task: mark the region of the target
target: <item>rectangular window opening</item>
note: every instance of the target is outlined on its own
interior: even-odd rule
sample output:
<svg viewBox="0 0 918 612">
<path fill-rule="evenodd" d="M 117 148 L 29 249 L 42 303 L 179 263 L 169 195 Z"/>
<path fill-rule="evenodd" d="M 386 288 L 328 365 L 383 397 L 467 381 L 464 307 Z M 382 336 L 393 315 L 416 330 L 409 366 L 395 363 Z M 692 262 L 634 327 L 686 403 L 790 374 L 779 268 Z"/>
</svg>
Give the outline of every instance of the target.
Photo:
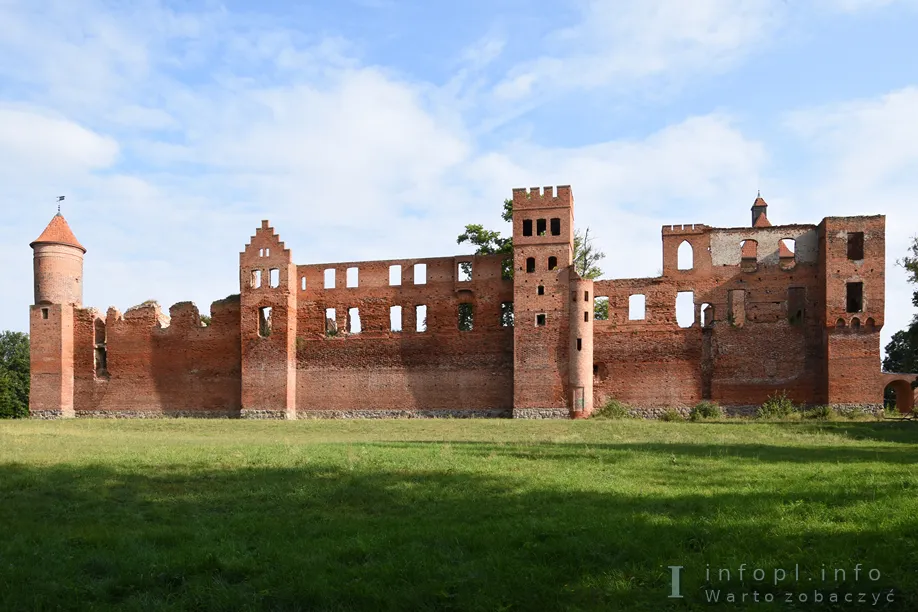
<svg viewBox="0 0 918 612">
<path fill-rule="evenodd" d="M 347 312 L 346 329 L 348 334 L 357 334 L 361 333 L 362 329 L 359 311 L 359 308 L 355 307 L 350 307 Z"/>
<path fill-rule="evenodd" d="M 629 297 L 629 320 L 635 321 L 638 320 L 645 320 L 646 316 L 646 297 L 642 294 L 635 294 L 630 296 Z"/>
<path fill-rule="evenodd" d="M 427 332 L 427 305 L 416 305 L 416 332 Z"/>
<path fill-rule="evenodd" d="M 470 331 L 473 329 L 474 309 L 472 304 L 468 303 L 458 304 L 458 329 L 461 331 Z"/>
<path fill-rule="evenodd" d="M 258 309 L 259 315 L 259 336 L 265 338 L 270 336 L 272 328 L 272 321 L 271 317 L 272 311 L 272 307 L 262 307 Z"/>
<path fill-rule="evenodd" d="M 325 311 L 325 316 L 326 320 L 325 327 L 327 336 L 337 336 L 337 329 L 336 308 L 327 308 Z"/>
<path fill-rule="evenodd" d="M 279 269 L 275 268 L 269 270 L 269 288 L 275 288 L 279 286 Z"/>
<path fill-rule="evenodd" d="M 103 375 L 107 373 L 107 352 L 104 346 L 95 347 L 94 354 L 95 375 Z"/>
<path fill-rule="evenodd" d="M 389 286 L 400 286 L 402 283 L 402 265 L 391 265 L 389 268 Z"/>
<path fill-rule="evenodd" d="M 546 325 L 547 315 L 544 313 L 540 313 L 536 315 L 536 326 L 539 327 L 544 326 Z"/>
<path fill-rule="evenodd" d="M 402 306 L 390 306 L 390 331 L 395 332 L 402 332 Z"/>
<path fill-rule="evenodd" d="M 336 282 L 336 270 L 333 268 L 329 268 L 324 271 L 324 289 L 331 289 L 335 288 Z"/>
<path fill-rule="evenodd" d="M 512 280 L 513 276 L 513 263 L 512 259 L 504 259 L 501 263 L 501 278 L 504 280 Z"/>
<path fill-rule="evenodd" d="M 581 351 L 582 349 L 582 339 L 577 337 L 576 346 L 577 351 Z"/>
<path fill-rule="evenodd" d="M 849 232 L 847 235 L 847 258 L 850 260 L 864 260 L 864 232 Z"/>
<path fill-rule="evenodd" d="M 588 291 L 584 291 L 584 302 L 588 302 L 589 300 L 589 293 Z"/>
<path fill-rule="evenodd" d="M 304 291 L 306 290 L 307 285 L 307 281 L 306 276 L 303 276 L 301 279 L 301 290 Z"/>
<path fill-rule="evenodd" d="M 545 291 L 544 292 L 544 287 L 543 285 L 539 285 L 537 288 L 537 295 L 544 295 Z"/>
<path fill-rule="evenodd" d="M 462 261 L 464 262 L 459 262 L 457 272 L 457 278 L 458 282 L 468 282 L 472 280 L 472 261 Z"/>
<path fill-rule="evenodd" d="M 551 256 L 548 259 L 548 270 L 555 270 L 557 267 L 557 257 Z"/>
<path fill-rule="evenodd" d="M 415 264 L 413 269 L 414 273 L 414 284 L 418 285 L 422 285 L 427 283 L 427 264 L 419 263 L 420 264 Z"/>
<path fill-rule="evenodd" d="M 847 284 L 846 299 L 846 308 L 847 312 L 852 313 L 863 312 L 863 282 L 852 282 Z"/>
<path fill-rule="evenodd" d="M 583 316 L 584 323 L 585 322 L 589 322 L 589 311 L 584 311 Z"/>
<path fill-rule="evenodd" d="M 550 221 L 550 225 L 551 235 L 555 236 L 559 236 L 561 233 L 561 222 L 560 218 L 552 218 Z"/>
<path fill-rule="evenodd" d="M 523 236 L 532 236 L 533 230 L 532 220 L 528 219 L 523 220 Z"/>
<path fill-rule="evenodd" d="M 527 273 L 531 273 L 535 272 L 535 258 L 531 257 L 529 257 L 526 261 L 526 271 Z"/>
<path fill-rule="evenodd" d="M 695 319 L 694 292 L 690 291 L 682 291 L 677 293 L 675 306 L 677 323 L 680 328 L 688 328 L 695 324 Z"/>
<path fill-rule="evenodd" d="M 536 232 L 538 236 L 544 236 L 546 233 L 546 219 L 537 219 L 536 228 Z"/>
<path fill-rule="evenodd" d="M 500 323 L 502 327 L 513 327 L 514 319 L 513 302 L 502 302 L 501 305 Z"/>
<path fill-rule="evenodd" d="M 604 321 L 609 319 L 609 298 L 606 296 L 598 296 L 594 298 L 594 321 Z"/>
<path fill-rule="evenodd" d="M 359 269 L 356 267 L 350 267 L 346 269 L 346 287 L 350 288 L 354 288 L 358 287 L 359 281 Z"/>
<path fill-rule="evenodd" d="M 49 317 L 49 309 L 47 308 L 43 308 L 41 309 L 42 319 L 47 320 Z"/>
<path fill-rule="evenodd" d="M 254 270 L 251 275 L 250 284 L 251 288 L 260 288 L 262 284 L 262 270 Z"/>
</svg>

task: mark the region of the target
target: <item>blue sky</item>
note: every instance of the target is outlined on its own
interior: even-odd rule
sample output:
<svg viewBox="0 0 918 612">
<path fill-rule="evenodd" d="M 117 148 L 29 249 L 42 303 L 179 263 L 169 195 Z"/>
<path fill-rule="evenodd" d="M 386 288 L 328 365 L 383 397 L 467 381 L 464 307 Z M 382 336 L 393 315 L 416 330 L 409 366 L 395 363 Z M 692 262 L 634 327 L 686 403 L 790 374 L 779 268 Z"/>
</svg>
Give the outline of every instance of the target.
<svg viewBox="0 0 918 612">
<path fill-rule="evenodd" d="M 84 304 L 122 310 L 152 297 L 165 306 L 190 298 L 206 313 L 212 301 L 238 291 L 238 254 L 262 219 L 269 218 L 300 263 L 461 254 L 454 238 L 469 221 L 501 228 L 500 203 L 518 186 L 572 184 L 577 226 L 589 226 L 606 255 L 606 277 L 655 276 L 661 268 L 660 225 L 697 222 L 726 227 L 746 225 L 757 188 L 762 190 L 773 223 L 816 223 L 828 215 L 887 214 L 887 322 L 882 341 L 907 324 L 912 312 L 905 276 L 894 263 L 918 229 L 918 0 L 678 0 L 401 2 L 396 0 L 137 2 L 0 0 L 0 257 L 7 275 L 0 307 L 0 328 L 27 330 L 32 291 L 30 243 L 55 213 L 55 195 L 66 194 L 65 215 L 86 249 Z"/>
</svg>

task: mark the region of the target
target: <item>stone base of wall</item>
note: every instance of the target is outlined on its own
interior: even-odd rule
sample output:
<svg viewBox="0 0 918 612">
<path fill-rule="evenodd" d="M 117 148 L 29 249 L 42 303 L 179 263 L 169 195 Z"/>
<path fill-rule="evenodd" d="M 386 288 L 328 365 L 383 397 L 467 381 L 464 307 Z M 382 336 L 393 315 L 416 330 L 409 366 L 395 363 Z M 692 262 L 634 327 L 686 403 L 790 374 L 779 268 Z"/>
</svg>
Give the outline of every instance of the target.
<svg viewBox="0 0 918 612">
<path fill-rule="evenodd" d="M 475 409 L 463 410 L 459 409 L 423 410 L 302 410 L 297 412 L 297 419 L 384 419 L 439 418 L 508 418 L 512 415 L 510 409 Z"/>
<path fill-rule="evenodd" d="M 571 414 L 569 410 L 565 408 L 544 408 L 542 409 L 534 408 L 528 409 L 513 409 L 512 414 L 513 418 L 518 419 L 571 419 Z"/>
<path fill-rule="evenodd" d="M 867 414 L 875 416 L 884 414 L 884 406 L 881 404 L 869 404 L 865 405 L 855 404 L 833 404 L 830 406 L 842 415 Z"/>
<path fill-rule="evenodd" d="M 245 419 L 262 419 L 285 420 L 295 418 L 290 416 L 287 411 L 277 410 L 246 409 L 242 409 L 239 417 Z"/>
<path fill-rule="evenodd" d="M 100 410 L 88 411 L 76 411 L 75 416 L 79 418 L 113 418 L 117 419 L 132 418 L 149 419 L 172 418 L 238 418 L 239 414 L 238 411 L 216 410 L 174 411 L 138 411 L 130 410 L 114 411 Z"/>
<path fill-rule="evenodd" d="M 30 411 L 29 417 L 33 419 L 48 420 L 67 418 L 72 418 L 76 415 L 71 411 L 51 410 L 41 410 L 37 411 Z"/>
</svg>

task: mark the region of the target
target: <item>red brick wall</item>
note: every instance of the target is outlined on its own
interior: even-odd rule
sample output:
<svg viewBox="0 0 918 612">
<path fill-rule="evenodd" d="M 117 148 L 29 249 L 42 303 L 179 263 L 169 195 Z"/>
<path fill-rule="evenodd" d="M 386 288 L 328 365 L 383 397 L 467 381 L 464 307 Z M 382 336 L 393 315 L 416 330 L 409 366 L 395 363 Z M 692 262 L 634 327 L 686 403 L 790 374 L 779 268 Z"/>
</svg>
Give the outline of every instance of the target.
<svg viewBox="0 0 918 612">
<path fill-rule="evenodd" d="M 33 416 L 51 417 L 58 416 L 73 416 L 74 379 L 73 348 L 74 331 L 73 327 L 74 309 L 72 305 L 45 305 L 32 307 L 30 314 L 30 368 L 31 374 L 30 397 L 30 411 Z"/>
</svg>

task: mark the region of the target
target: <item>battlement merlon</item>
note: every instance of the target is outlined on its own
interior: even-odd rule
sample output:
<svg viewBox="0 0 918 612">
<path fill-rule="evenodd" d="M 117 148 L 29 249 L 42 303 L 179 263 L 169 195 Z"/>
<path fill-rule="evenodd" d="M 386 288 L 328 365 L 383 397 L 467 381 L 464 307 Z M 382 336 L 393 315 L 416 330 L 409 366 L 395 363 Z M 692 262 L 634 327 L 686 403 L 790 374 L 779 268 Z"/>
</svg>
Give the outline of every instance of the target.
<svg viewBox="0 0 918 612">
<path fill-rule="evenodd" d="M 532 210 L 544 208 L 573 207 L 572 191 L 570 185 L 554 186 L 524 188 L 514 188 L 512 192 L 513 210 Z"/>
<path fill-rule="evenodd" d="M 674 224 L 662 226 L 662 235 L 700 235 L 711 229 L 710 226 L 703 224 Z"/>
</svg>

